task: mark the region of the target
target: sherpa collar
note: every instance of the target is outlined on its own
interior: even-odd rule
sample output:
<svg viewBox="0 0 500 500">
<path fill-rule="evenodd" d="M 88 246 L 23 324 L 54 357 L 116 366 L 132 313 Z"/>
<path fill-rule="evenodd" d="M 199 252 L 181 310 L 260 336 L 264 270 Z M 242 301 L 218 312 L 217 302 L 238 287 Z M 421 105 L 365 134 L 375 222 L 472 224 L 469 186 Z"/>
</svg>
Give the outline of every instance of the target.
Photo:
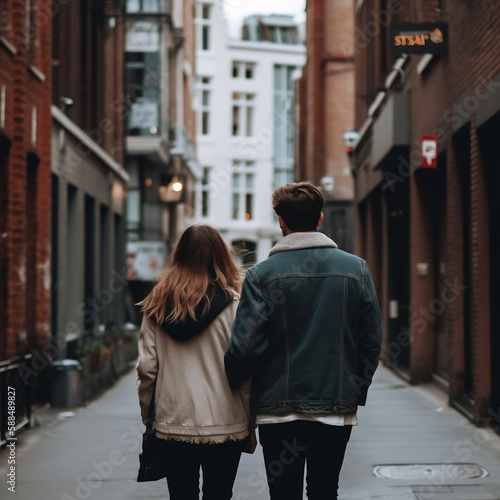
<svg viewBox="0 0 500 500">
<path fill-rule="evenodd" d="M 294 232 L 284 237 L 276 243 L 270 251 L 269 256 L 279 252 L 309 248 L 320 247 L 329 247 L 338 248 L 337 244 L 323 233 L 317 232 Z"/>
</svg>

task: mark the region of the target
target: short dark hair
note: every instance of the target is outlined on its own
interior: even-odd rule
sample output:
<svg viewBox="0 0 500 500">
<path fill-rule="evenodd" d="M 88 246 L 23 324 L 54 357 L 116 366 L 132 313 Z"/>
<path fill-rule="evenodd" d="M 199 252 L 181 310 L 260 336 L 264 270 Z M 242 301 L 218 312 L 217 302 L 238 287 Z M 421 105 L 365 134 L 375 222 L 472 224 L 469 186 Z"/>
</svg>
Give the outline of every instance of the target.
<svg viewBox="0 0 500 500">
<path fill-rule="evenodd" d="M 273 194 L 273 208 L 277 214 L 281 217 L 291 231 L 297 232 L 310 231 L 315 231 L 325 202 L 323 194 L 316 186 L 308 182 L 300 182 L 298 183 L 290 183 L 276 189 Z"/>
</svg>

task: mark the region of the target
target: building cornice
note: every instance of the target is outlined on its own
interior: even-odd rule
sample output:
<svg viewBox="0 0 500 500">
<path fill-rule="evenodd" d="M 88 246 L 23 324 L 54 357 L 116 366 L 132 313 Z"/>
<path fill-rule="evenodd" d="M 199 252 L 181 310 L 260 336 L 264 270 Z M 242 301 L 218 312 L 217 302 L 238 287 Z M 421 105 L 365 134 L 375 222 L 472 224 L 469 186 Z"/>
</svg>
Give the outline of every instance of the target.
<svg viewBox="0 0 500 500">
<path fill-rule="evenodd" d="M 75 139 L 85 146 L 110 168 L 113 172 L 125 182 L 128 183 L 130 179 L 129 175 L 122 166 L 115 160 L 102 148 L 95 142 L 79 127 L 63 113 L 60 109 L 53 105 L 52 104 L 51 111 L 52 117 L 65 129 L 75 137 Z"/>
<path fill-rule="evenodd" d="M 258 42 L 250 41 L 232 40 L 228 42 L 228 49 L 232 49 L 258 51 L 266 52 L 285 53 L 299 55 L 306 55 L 306 47 L 301 44 L 279 44 L 271 42 Z"/>
</svg>

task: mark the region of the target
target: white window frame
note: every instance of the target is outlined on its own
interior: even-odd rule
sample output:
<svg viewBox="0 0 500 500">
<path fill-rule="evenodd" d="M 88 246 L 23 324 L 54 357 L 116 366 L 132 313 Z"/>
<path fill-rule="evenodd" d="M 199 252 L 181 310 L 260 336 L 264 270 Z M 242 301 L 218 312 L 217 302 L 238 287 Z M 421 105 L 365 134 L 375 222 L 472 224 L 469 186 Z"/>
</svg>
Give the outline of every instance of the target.
<svg viewBox="0 0 500 500">
<path fill-rule="evenodd" d="M 126 13 L 153 13 L 160 12 L 163 7 L 163 2 L 159 0 L 155 0 L 151 1 L 147 0 L 135 0 L 135 2 L 128 0 L 125 3 Z"/>
<path fill-rule="evenodd" d="M 199 185 L 200 199 L 199 197 L 200 209 L 200 217 L 203 219 L 209 219 L 211 214 L 211 177 L 213 168 L 209 166 L 202 166 L 202 176 Z M 203 205 L 205 196 L 206 198 L 206 206 L 207 204 L 206 214 L 203 213 Z"/>
<path fill-rule="evenodd" d="M 213 24 L 215 4 L 207 1 L 205 1 L 196 3 L 196 15 L 195 19 L 196 31 L 196 50 L 205 53 L 212 51 L 212 44 Z M 207 37 L 208 43 L 207 49 L 203 47 L 203 33 L 206 28 L 208 33 Z M 203 18 L 203 11 L 204 7 L 209 7 L 209 13 L 207 18 Z"/>
<path fill-rule="evenodd" d="M 249 61 L 243 61 L 233 60 L 231 66 L 231 76 L 233 79 L 250 80 L 255 79 L 256 63 Z M 247 69 L 250 68 L 253 74 L 249 77 L 247 75 Z M 236 67 L 236 75 L 233 73 Z"/>
<path fill-rule="evenodd" d="M 297 37 L 297 33 L 292 37 L 292 32 L 293 28 L 288 26 L 284 27 L 278 26 L 268 26 L 271 34 L 270 41 L 274 43 L 289 45 L 292 44 L 292 45 L 297 43 L 297 41 L 292 39 Z M 275 39 L 273 39 L 273 34 L 275 35 Z M 289 38 L 285 41 L 285 37 Z"/>
<path fill-rule="evenodd" d="M 256 195 L 257 173 L 254 161 L 240 160 L 233 160 L 232 164 L 231 187 L 231 219 L 234 221 L 240 221 L 250 222 L 256 220 Z M 250 176 L 252 179 L 251 186 L 247 186 L 247 180 Z M 250 197 L 250 212 L 247 211 L 248 207 L 248 197 Z M 239 197 L 236 204 L 235 201 L 235 196 Z M 236 179 L 237 182 L 235 186 Z"/>
<path fill-rule="evenodd" d="M 274 67 L 274 110 L 275 120 L 278 121 L 286 116 L 286 121 L 285 125 L 275 122 L 274 129 L 273 145 L 274 151 L 273 155 L 274 159 L 274 187 L 293 181 L 295 158 L 294 150 L 289 151 L 289 145 L 290 139 L 294 139 L 295 130 L 294 115 L 294 90 L 288 88 L 288 74 L 296 69 L 295 65 L 277 64 Z M 276 80 L 277 70 L 279 74 L 280 81 Z M 289 135 L 290 127 L 292 128 L 292 132 L 291 136 Z"/>
<path fill-rule="evenodd" d="M 212 77 L 206 76 L 199 76 L 197 80 L 198 109 L 197 118 L 197 136 L 204 137 L 211 137 L 211 123 L 212 113 L 211 113 L 213 94 Z M 207 132 L 203 133 L 204 114 L 206 116 L 207 122 Z M 204 104 L 204 100 L 203 97 L 206 92 L 208 96 L 208 104 Z"/>
<path fill-rule="evenodd" d="M 232 94 L 231 119 L 231 135 L 234 137 L 255 137 L 255 110 L 256 94 L 243 92 L 233 91 Z M 237 121 L 237 133 L 235 133 L 235 121 Z M 237 120 L 234 119 L 237 115 Z"/>
</svg>

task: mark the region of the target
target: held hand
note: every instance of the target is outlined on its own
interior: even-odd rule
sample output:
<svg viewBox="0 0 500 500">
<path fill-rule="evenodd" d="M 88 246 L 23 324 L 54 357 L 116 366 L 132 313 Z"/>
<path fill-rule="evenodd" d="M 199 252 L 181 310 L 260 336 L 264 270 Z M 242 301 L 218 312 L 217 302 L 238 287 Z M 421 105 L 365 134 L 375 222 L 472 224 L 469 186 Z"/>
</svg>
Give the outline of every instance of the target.
<svg viewBox="0 0 500 500">
<path fill-rule="evenodd" d="M 257 446 L 257 439 L 256 435 L 255 428 L 250 430 L 250 433 L 247 439 L 248 441 L 248 445 L 244 452 L 249 454 L 253 454 L 254 453 Z"/>
</svg>

